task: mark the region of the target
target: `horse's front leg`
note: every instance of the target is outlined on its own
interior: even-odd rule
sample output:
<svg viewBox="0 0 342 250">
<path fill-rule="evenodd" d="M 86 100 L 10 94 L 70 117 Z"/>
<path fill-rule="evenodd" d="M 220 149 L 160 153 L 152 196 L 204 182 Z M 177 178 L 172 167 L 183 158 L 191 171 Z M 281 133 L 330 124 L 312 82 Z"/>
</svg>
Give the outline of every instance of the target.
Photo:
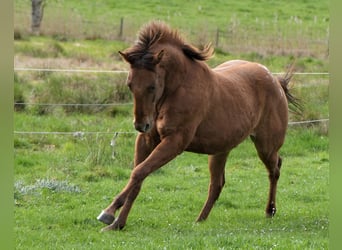
<svg viewBox="0 0 342 250">
<path fill-rule="evenodd" d="M 110 230 L 116 230 L 121 229 L 125 226 L 128 215 L 131 208 L 141 188 L 143 181 L 149 174 L 158 169 L 168 162 L 174 158 L 184 150 L 184 141 L 182 136 L 178 135 L 172 135 L 164 138 L 146 159 L 139 164 L 133 169 L 129 182 L 123 190 L 119 195 L 114 202 L 114 205 L 117 206 L 122 205 L 122 208 L 118 216 L 113 223 L 103 229 L 103 231 Z"/>
<path fill-rule="evenodd" d="M 146 159 L 148 156 L 159 142 L 160 141 L 156 137 L 152 137 L 152 135 L 143 134 L 139 134 L 136 139 L 135 144 L 134 167 L 134 168 Z M 112 224 L 115 218 L 115 212 L 122 207 L 127 197 L 128 192 L 124 189 L 119 195 L 115 197 L 110 205 L 105 209 L 101 213 L 97 218 L 100 221 L 108 225 Z"/>
</svg>

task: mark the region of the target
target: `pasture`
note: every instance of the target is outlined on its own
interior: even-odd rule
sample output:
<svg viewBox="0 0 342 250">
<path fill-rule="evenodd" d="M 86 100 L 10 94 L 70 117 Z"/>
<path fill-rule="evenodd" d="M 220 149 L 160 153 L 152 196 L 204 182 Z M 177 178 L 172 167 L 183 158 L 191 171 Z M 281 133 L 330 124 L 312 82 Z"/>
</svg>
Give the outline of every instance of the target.
<svg viewBox="0 0 342 250">
<path fill-rule="evenodd" d="M 247 141 L 234 150 L 229 159 L 226 170 L 227 183 L 208 220 L 197 225 L 194 221 L 206 197 L 209 176 L 206 157 L 201 155 L 185 153 L 147 179 L 131 213 L 127 226 L 122 232 L 99 233 L 102 226 L 96 219 L 98 210 L 110 202 L 112 198 L 125 184 L 131 171 L 134 139 L 134 134 L 118 134 L 115 149 L 109 145 L 114 134 L 66 135 L 15 135 L 15 228 L 17 249 L 67 249 L 142 249 L 157 249 L 161 248 L 172 249 L 247 249 L 254 245 L 260 248 L 295 249 L 323 249 L 328 247 L 328 208 L 329 203 L 328 186 L 329 162 L 327 136 L 315 127 L 303 128 L 290 127 L 286 143 L 282 151 L 284 162 L 278 190 L 278 214 L 272 219 L 265 219 L 264 209 L 268 187 L 267 175 L 263 165 L 258 159 L 252 143 Z M 60 117 L 34 117 L 23 114 L 15 114 L 15 118 L 17 129 L 52 131 L 60 130 L 73 131 L 81 126 L 92 131 L 105 127 L 113 131 L 124 127 L 129 131 L 130 118 L 118 117 L 113 118 L 96 115 L 76 115 Z"/>
<path fill-rule="evenodd" d="M 98 214 L 124 186 L 129 178 L 133 162 L 135 132 L 132 123 L 132 99 L 125 85 L 126 73 L 80 73 L 33 71 L 16 71 L 14 82 L 15 91 L 14 136 L 14 191 L 15 249 L 299 249 L 328 249 L 329 207 L 329 185 L 328 122 L 290 124 L 286 141 L 280 152 L 284 160 L 278 186 L 277 205 L 278 211 L 273 219 L 265 219 L 264 212 L 268 189 L 267 172 L 258 158 L 251 141 L 247 140 L 232 151 L 227 162 L 226 171 L 226 184 L 208 219 L 200 224 L 194 222 L 206 198 L 209 175 L 207 167 L 207 156 L 189 153 L 184 153 L 152 175 L 147 178 L 130 214 L 124 231 L 99 233 L 103 225 L 95 219 Z M 272 72 L 281 72 L 297 57 L 296 70 L 300 72 L 327 72 L 327 44 L 318 41 L 325 41 L 328 22 L 322 20 L 328 18 L 326 1 L 292 1 L 287 6 L 283 3 L 265 7 L 266 1 L 261 1 L 259 8 L 252 10 L 249 4 L 242 6 L 238 2 L 218 9 L 209 1 L 200 2 L 201 8 L 191 8 L 192 1 L 187 1 L 182 13 L 178 2 L 163 3 L 152 1 L 142 1 L 128 8 L 119 1 L 112 5 L 105 1 L 99 4 L 84 2 L 77 7 L 76 1 L 57 1 L 66 8 L 65 17 L 49 15 L 52 10 L 48 9 L 44 36 L 34 37 L 25 32 L 24 18 L 16 18 L 15 25 L 22 34 L 22 38 L 15 41 L 15 67 L 48 68 L 80 68 L 104 70 L 126 70 L 127 66 L 117 56 L 116 51 L 128 47 L 140 25 L 152 17 L 159 17 L 182 29 L 196 43 L 214 41 L 217 24 L 221 26 L 235 24 L 236 40 L 235 47 L 230 47 L 222 37 L 214 58 L 209 61 L 211 67 L 226 60 L 237 58 L 258 61 L 268 66 Z M 328 118 L 328 87 L 329 77 L 325 75 L 294 75 L 292 92 L 304 102 L 303 116 L 291 115 L 290 121 L 304 121 Z M 274 44 L 273 51 L 266 51 L 262 48 L 269 43 L 259 40 L 254 48 L 251 41 L 246 50 L 236 46 L 243 43 L 241 32 L 249 21 L 262 16 L 267 27 L 261 36 L 272 37 L 276 30 L 284 30 L 290 19 L 290 13 L 301 19 L 302 23 L 282 34 L 283 40 Z M 126 24 L 127 36 L 123 39 L 112 36 L 113 41 L 94 32 L 95 28 L 80 21 L 82 18 L 97 23 L 112 21 L 121 15 L 138 18 L 134 23 L 132 19 Z M 196 37 L 185 24 L 188 19 L 193 31 L 197 29 L 204 15 L 215 33 L 205 32 Z M 68 20 L 76 10 L 78 15 L 71 32 L 56 25 L 57 18 Z M 290 30 L 296 30 L 296 37 L 304 39 L 286 47 L 285 51 L 275 50 L 294 37 Z M 296 50 L 300 43 L 309 50 Z M 16 0 L 16 7 L 23 6 L 24 1 Z M 59 27 L 53 35 L 48 27 Z M 78 34 L 83 28 L 91 32 Z M 233 13 L 223 19 L 225 12 Z M 279 18 L 275 25 L 275 12 Z M 304 8 L 309 11 L 302 14 Z"/>
</svg>

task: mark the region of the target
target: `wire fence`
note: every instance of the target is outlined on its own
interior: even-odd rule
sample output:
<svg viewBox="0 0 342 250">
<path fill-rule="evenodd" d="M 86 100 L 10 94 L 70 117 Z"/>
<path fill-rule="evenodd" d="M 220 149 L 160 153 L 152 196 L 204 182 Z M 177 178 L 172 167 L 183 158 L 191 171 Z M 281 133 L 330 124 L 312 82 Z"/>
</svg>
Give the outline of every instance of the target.
<svg viewBox="0 0 342 250">
<path fill-rule="evenodd" d="M 113 73 L 115 74 L 126 73 L 126 74 L 130 71 L 124 70 L 105 70 L 85 69 L 66 69 L 46 68 L 28 68 L 20 67 L 16 67 L 15 66 L 14 71 L 28 71 L 47 72 L 55 72 L 74 73 Z M 328 76 L 331 74 L 328 72 L 295 72 L 292 74 L 297 75 L 324 75 Z M 277 75 L 281 75 L 286 73 L 284 72 L 275 72 L 271 74 Z"/>
<path fill-rule="evenodd" d="M 112 73 L 116 74 L 121 73 L 128 73 L 128 71 L 126 70 L 106 70 L 80 69 L 62 69 L 44 68 L 25 68 L 18 67 L 14 68 L 14 71 L 27 71 L 46 72 L 54 72 L 73 73 Z"/>
<path fill-rule="evenodd" d="M 204 44 L 210 41 L 218 48 L 227 51 L 245 52 L 257 49 L 261 54 L 278 53 L 285 51 L 290 51 L 300 55 L 309 55 L 313 53 L 320 56 L 327 56 L 329 31 L 328 13 L 326 18 L 319 19 L 315 16 L 303 20 L 296 16 L 290 16 L 286 19 L 278 18 L 272 20 L 268 20 L 261 17 L 255 19 L 251 17 L 248 25 L 243 22 L 243 19 L 234 12 L 228 13 L 224 21 L 213 20 L 209 17 L 202 20 L 196 23 L 190 23 L 186 16 L 179 16 L 174 12 L 175 16 L 170 16 L 170 12 L 166 13 L 162 11 L 154 18 L 174 23 L 180 29 L 187 34 L 192 41 L 200 44 Z M 52 35 L 64 37 L 95 39 L 93 38 L 118 39 L 126 41 L 134 41 L 136 37 L 136 33 L 142 24 L 148 22 L 149 18 L 143 15 L 133 16 L 128 13 L 124 14 L 115 9 L 111 10 L 105 7 L 100 3 L 96 3 L 98 10 L 102 10 L 100 14 L 88 16 L 82 10 L 59 1 L 50 1 L 44 10 L 44 17 L 41 29 L 42 34 Z M 31 20 L 31 9 L 28 1 L 17 1 L 14 12 L 14 29 L 20 33 L 29 33 Z M 318 24 L 326 28 L 318 29 Z"/>
<path fill-rule="evenodd" d="M 15 67 L 13 71 L 41 72 L 49 72 L 72 73 L 94 73 L 99 74 L 103 73 L 116 74 L 126 74 L 129 72 L 126 70 L 115 70 L 81 69 L 64 69 L 58 68 L 60 69 L 54 68 L 32 68 Z M 119 106 L 132 105 L 132 102 L 120 103 L 111 103 L 103 104 L 105 103 L 100 104 L 94 103 L 39 103 L 19 102 L 14 103 L 18 106 L 58 106 L 62 107 L 73 106 L 79 107 L 94 106 Z M 328 72 L 294 72 L 293 75 L 304 76 L 328 76 L 331 74 Z M 274 72 L 273 75 L 281 75 L 285 74 L 285 72 Z"/>
<path fill-rule="evenodd" d="M 113 135 L 132 134 L 130 135 L 137 134 L 137 132 L 127 131 L 115 131 L 111 132 L 95 131 L 76 131 L 72 132 L 52 131 L 14 131 L 14 135 L 53 135 L 68 136 L 81 137 L 87 135 L 92 135 L 109 134 Z M 65 69 L 43 68 L 30 68 L 14 67 L 14 71 L 42 72 L 50 72 L 73 73 L 96 73 L 116 74 L 129 73 L 125 70 L 115 70 L 81 69 Z M 106 103 L 108 104 L 100 103 L 47 103 L 39 103 L 19 102 L 14 105 L 21 105 L 25 106 L 29 105 L 40 106 L 59 106 L 63 107 L 72 106 L 78 106 L 82 107 L 89 106 L 116 106 L 133 105 L 133 102 L 113 103 Z M 325 123 L 329 123 L 329 118 L 324 118 L 320 119 L 316 119 L 301 121 L 293 121 L 287 122 L 289 126 L 303 125 Z M 330 76 L 329 72 L 295 72 L 294 75 L 310 76 Z M 280 75 L 284 74 L 284 72 L 274 72 L 273 75 Z"/>
<path fill-rule="evenodd" d="M 22 105 L 26 106 L 26 105 L 45 106 L 65 106 L 63 107 L 72 106 L 78 106 L 82 107 L 91 106 L 121 106 L 130 105 L 134 104 L 132 102 L 120 103 L 106 103 L 102 104 L 96 103 L 91 103 L 87 104 L 81 103 L 34 103 L 20 102 L 16 102 L 15 105 Z"/>
<path fill-rule="evenodd" d="M 83 131 L 67 132 L 39 131 L 14 131 L 14 134 L 21 135 L 61 135 L 78 137 L 82 137 L 86 135 L 98 135 L 102 134 L 103 135 L 112 135 L 114 134 L 118 135 L 127 134 L 136 134 L 139 132 L 129 131 L 115 131 L 111 132 L 95 131 Z"/>
<path fill-rule="evenodd" d="M 68 132 L 48 131 L 14 131 L 15 136 L 16 135 L 61 135 L 65 136 L 82 137 L 86 135 L 111 135 L 115 134 L 118 135 L 129 134 L 131 135 L 138 134 L 138 132 L 130 131 L 115 131 L 111 132 L 95 131 L 80 131 Z M 329 118 L 323 118 L 325 119 L 320 119 L 303 121 L 299 121 L 289 122 L 288 125 L 290 126 L 297 125 L 312 124 L 321 123 L 325 123 L 329 122 Z"/>
</svg>

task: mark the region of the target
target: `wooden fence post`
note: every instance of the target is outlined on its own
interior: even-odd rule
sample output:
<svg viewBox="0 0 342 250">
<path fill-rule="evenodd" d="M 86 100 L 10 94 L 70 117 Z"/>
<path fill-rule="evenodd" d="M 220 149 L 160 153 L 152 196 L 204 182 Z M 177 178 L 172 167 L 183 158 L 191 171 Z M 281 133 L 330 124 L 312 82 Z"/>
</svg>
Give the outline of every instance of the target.
<svg viewBox="0 0 342 250">
<path fill-rule="evenodd" d="M 33 34 L 38 35 L 40 34 L 40 27 L 43 16 L 44 8 L 45 4 L 45 0 L 31 0 L 31 5 L 32 11 L 31 18 L 31 30 Z"/>
<path fill-rule="evenodd" d="M 120 22 L 119 37 L 120 38 L 122 38 L 123 34 L 123 25 L 124 19 L 125 18 L 121 17 Z"/>
<path fill-rule="evenodd" d="M 217 28 L 216 33 L 216 42 L 215 45 L 217 49 L 219 45 L 219 28 Z"/>
</svg>

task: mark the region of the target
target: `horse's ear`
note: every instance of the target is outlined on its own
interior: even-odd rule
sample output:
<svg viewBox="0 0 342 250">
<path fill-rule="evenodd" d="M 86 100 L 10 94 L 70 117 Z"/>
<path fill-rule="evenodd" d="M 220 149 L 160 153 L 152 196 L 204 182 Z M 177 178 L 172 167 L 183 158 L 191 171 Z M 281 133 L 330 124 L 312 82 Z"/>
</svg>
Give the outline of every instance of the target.
<svg viewBox="0 0 342 250">
<path fill-rule="evenodd" d="M 162 59 L 164 54 L 164 50 L 161 50 L 160 52 L 154 55 L 154 59 L 153 62 L 156 66 Z"/>
<path fill-rule="evenodd" d="M 119 51 L 118 52 L 121 56 L 126 62 L 130 63 L 128 59 L 128 55 L 126 53 Z"/>
</svg>

